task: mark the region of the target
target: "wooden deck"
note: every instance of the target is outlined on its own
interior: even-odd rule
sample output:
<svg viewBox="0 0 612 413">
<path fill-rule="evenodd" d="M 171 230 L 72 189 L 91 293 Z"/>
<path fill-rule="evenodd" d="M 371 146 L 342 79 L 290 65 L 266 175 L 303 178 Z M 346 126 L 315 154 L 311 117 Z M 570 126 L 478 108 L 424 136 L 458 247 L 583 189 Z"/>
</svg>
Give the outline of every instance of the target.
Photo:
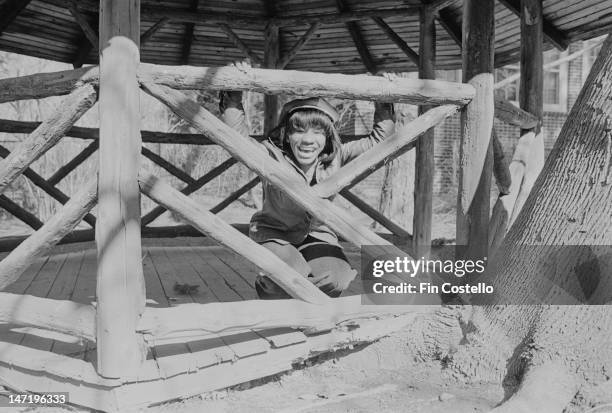
<svg viewBox="0 0 612 413">
<path fill-rule="evenodd" d="M 195 239 L 177 240 L 146 240 L 143 246 L 143 266 L 146 285 L 147 307 L 169 307 L 186 303 L 203 303 L 237 301 L 258 299 L 253 284 L 260 269 L 240 256 L 221 246 L 202 246 L 202 241 Z M 94 243 L 57 246 L 52 254 L 37 260 L 18 280 L 6 288 L 6 292 L 63 300 L 71 300 L 79 303 L 90 304 L 95 302 L 96 278 L 96 252 Z M 264 353 L 270 348 L 276 348 L 304 342 L 307 338 L 301 331 L 288 328 L 278 328 L 269 330 L 249 331 L 237 334 L 218 336 L 208 334 L 197 338 L 172 337 L 149 344 L 151 348 L 148 358 L 156 360 L 160 370 L 171 374 L 179 371 L 185 366 L 165 365 L 164 358 L 175 355 L 207 350 L 211 353 L 210 364 L 215 364 Z M 32 328 L 17 328 L 12 325 L 0 324 L 0 342 L 18 344 L 22 346 L 64 355 L 94 363 L 96 357 L 95 344 L 90 342 L 79 342 L 70 337 Z M 198 285 L 198 290 L 185 295 L 175 291 L 175 283 Z M 347 254 L 355 268 L 359 268 L 359 255 L 355 252 Z"/>
</svg>

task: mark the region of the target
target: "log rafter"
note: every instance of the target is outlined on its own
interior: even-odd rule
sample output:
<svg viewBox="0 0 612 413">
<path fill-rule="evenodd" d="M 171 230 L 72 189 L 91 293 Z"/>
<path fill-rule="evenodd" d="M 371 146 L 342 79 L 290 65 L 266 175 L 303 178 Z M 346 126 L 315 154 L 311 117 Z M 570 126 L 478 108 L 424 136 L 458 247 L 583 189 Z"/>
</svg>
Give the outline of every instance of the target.
<svg viewBox="0 0 612 413">
<path fill-rule="evenodd" d="M 162 28 L 170 21 L 168 17 L 163 17 L 158 20 L 148 29 L 140 35 L 140 47 L 149 42 L 152 37 Z"/>
<path fill-rule="evenodd" d="M 460 24 L 455 21 L 447 10 L 442 9 L 438 11 L 436 15 L 435 15 L 437 20 L 449 35 L 459 48 L 461 50 L 463 46 L 462 43 L 462 30 Z"/>
<path fill-rule="evenodd" d="M 183 39 L 183 47 L 181 51 L 181 57 L 180 64 L 185 65 L 189 64 L 189 58 L 191 53 L 191 49 L 194 39 L 195 22 L 189 22 L 185 24 L 185 33 Z M 199 4 L 199 0 L 191 0 L 190 7 L 190 11 L 197 12 Z"/>
<path fill-rule="evenodd" d="M 317 22 L 318 23 L 312 23 L 309 28 L 300 39 L 298 39 L 292 47 L 280 60 L 277 65 L 278 69 L 284 69 L 295 57 L 302 49 L 306 44 L 316 33 L 321 24 Z"/>
<path fill-rule="evenodd" d="M 93 47 L 97 47 L 99 42 L 97 33 L 92 27 L 86 17 L 79 11 L 76 0 L 74 0 L 69 3 L 68 8 L 70 12 L 74 18 L 81 29 L 83 33 Z"/>
<path fill-rule="evenodd" d="M 566 35 L 557 28 L 547 19 L 543 18 L 542 21 L 544 35 L 550 43 L 554 45 L 558 50 L 563 51 L 569 47 L 570 41 Z M 498 1 L 520 18 L 521 16 L 521 4 L 520 0 L 500 0 Z"/>
<path fill-rule="evenodd" d="M 253 64 L 261 65 L 263 62 L 262 58 L 249 47 L 234 31 L 228 24 L 224 23 L 219 23 L 218 26 L 221 30 L 234 45 L 237 48 L 242 51 L 245 56 L 250 59 Z"/>
<path fill-rule="evenodd" d="M 0 9 L 0 36 L 4 31 L 17 17 L 28 5 L 32 0 L 7 0 Z"/>
<path fill-rule="evenodd" d="M 406 55 L 415 65 L 418 65 L 419 59 L 419 55 L 381 18 L 375 16 L 372 20 L 383 30 L 390 40 L 394 42 Z"/>
<path fill-rule="evenodd" d="M 345 24 L 365 67 L 369 72 L 373 74 L 377 73 L 377 67 L 370 53 L 363 37 L 362 31 L 357 22 L 353 21 L 350 21 L 345 23 Z M 336 4 L 339 11 L 341 13 L 350 11 L 344 0 L 336 0 Z"/>
</svg>

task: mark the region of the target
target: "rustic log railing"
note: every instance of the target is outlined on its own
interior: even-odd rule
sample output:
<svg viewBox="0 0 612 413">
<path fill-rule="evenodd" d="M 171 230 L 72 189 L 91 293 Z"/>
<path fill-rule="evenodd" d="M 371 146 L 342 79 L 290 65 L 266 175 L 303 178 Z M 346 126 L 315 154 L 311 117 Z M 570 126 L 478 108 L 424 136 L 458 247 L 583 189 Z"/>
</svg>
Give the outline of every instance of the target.
<svg viewBox="0 0 612 413">
<path fill-rule="evenodd" d="M 163 143 L 219 144 L 232 156 L 197 179 L 146 148 L 137 150 L 186 185 L 179 191 L 154 176 L 141 174 L 139 178 L 140 191 L 160 204 L 140 218 L 142 236 L 196 232 L 185 227 L 155 228 L 148 225 L 167 209 L 182 216 L 191 226 L 245 257 L 264 270 L 292 296 L 303 301 L 289 301 L 292 306 L 302 306 L 312 312 L 302 318 L 284 317 L 266 322 L 266 326 L 287 326 L 327 328 L 343 320 L 338 314 L 327 317 L 327 310 L 314 310 L 311 303 L 325 309 L 332 300 L 277 257 L 244 235 L 245 228 L 238 230 L 214 215 L 233 202 L 263 180 L 279 188 L 305 210 L 328 225 L 346 240 L 356 245 L 379 245 L 381 253 L 405 256 L 405 252 L 369 229 L 357 224 L 351 215 L 324 198 L 339 193 L 406 243 L 412 239 L 409 233 L 369 206 L 348 189 L 389 160 L 414 147 L 418 137 L 453 114 L 473 97 L 473 88 L 469 85 L 429 80 L 389 80 L 373 76 L 345 76 L 258 69 L 244 71 L 234 68 L 186 68 L 179 73 L 175 69 L 141 64 L 139 86 L 193 126 L 201 134 L 167 134 L 160 132 L 142 132 L 143 141 Z M 266 93 L 291 92 L 390 101 L 437 105 L 417 118 L 405 129 L 411 132 L 389 138 L 342 168 L 328 180 L 310 187 L 291 169 L 270 157 L 267 148 L 255 139 L 236 132 L 177 89 L 198 88 L 218 89 L 223 86 L 242 90 L 253 89 Z M 31 136 L 10 155 L 0 163 L 0 182 L 5 186 L 22 173 L 36 181 L 52 195 L 59 195 L 55 186 L 97 150 L 99 134 L 96 129 L 73 127 L 75 120 L 95 102 L 95 90 L 91 85 L 98 81 L 97 68 L 87 68 L 59 74 L 48 74 L 13 81 L 26 89 L 20 89 L 2 79 L 0 85 L 10 85 L 8 92 L 0 86 L 0 101 L 49 94 L 72 94 L 64 105 L 61 126 L 53 129 L 48 121 L 40 124 L 0 120 L 0 130 L 10 129 L 15 132 L 31 132 Z M 18 278 L 31 262 L 62 239 L 84 240 L 93 238 L 93 230 L 72 231 L 97 201 L 98 186 L 94 180 L 69 200 L 58 196 L 68 202 L 52 218 L 18 246 L 0 263 L 0 291 Z M 100 317 L 99 309 L 67 302 L 27 297 L 22 304 L 31 303 L 32 309 L 24 314 L 10 313 L 17 298 L 1 292 L 0 321 L 52 330 L 93 341 L 100 339 L 93 321 Z M 206 210 L 188 196 L 225 171 L 239 160 L 258 175 L 210 210 Z M 85 149 L 46 180 L 29 169 L 29 165 L 65 134 L 93 140 Z M 144 311 L 133 334 L 157 337 L 177 330 L 168 324 L 174 313 L 169 310 Z M 414 311 L 410 306 L 363 308 L 356 298 L 348 297 L 337 302 L 347 303 L 340 312 L 346 316 L 370 316 L 374 313 Z M 57 305 L 61 315 L 74 309 L 83 316 L 74 322 L 54 318 L 43 310 Z M 187 323 L 184 328 L 195 331 L 233 331 L 235 324 L 227 326 Z M 239 318 L 256 324 L 262 321 L 247 311 Z M 266 311 L 276 303 L 247 303 Z M 200 318 L 205 317 L 204 304 L 195 309 Z M 33 85 L 51 81 L 48 87 L 37 90 Z M 216 304 L 220 311 L 228 305 Z"/>
</svg>

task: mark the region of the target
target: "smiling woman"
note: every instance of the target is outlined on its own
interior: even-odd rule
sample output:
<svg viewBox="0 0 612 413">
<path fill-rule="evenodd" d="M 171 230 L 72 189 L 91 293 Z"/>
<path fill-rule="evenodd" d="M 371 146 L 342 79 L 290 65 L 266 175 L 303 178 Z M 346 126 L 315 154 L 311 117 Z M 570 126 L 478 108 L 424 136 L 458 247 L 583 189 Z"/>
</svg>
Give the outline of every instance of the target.
<svg viewBox="0 0 612 413">
<path fill-rule="evenodd" d="M 287 165 L 296 172 L 296 179 L 303 179 L 311 185 L 324 181 L 340 168 L 390 135 L 394 128 L 392 104 L 376 104 L 373 130 L 366 138 L 342 144 L 335 126 L 339 116 L 335 108 L 321 97 L 291 100 L 282 109 L 278 126 L 272 130 L 266 146 L 271 157 Z M 314 218 L 280 190 L 265 182 L 263 186 L 263 208 L 252 217 L 249 230 L 250 237 L 277 255 L 329 296 L 337 297 L 345 290 L 356 275 L 339 244 L 337 235 L 326 225 Z M 241 120 L 245 119 L 242 109 L 240 92 L 226 92 L 221 103 L 222 119 L 236 129 L 241 129 Z M 288 294 L 267 276 L 261 274 L 256 281 L 256 290 L 261 299 L 291 298 Z"/>
</svg>

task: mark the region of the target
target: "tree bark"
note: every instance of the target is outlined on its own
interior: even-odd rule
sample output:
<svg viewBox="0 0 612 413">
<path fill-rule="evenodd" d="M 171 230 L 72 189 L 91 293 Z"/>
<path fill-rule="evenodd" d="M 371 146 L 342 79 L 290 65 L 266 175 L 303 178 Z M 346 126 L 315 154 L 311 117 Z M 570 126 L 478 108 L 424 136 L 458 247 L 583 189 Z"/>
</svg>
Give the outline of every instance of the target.
<svg viewBox="0 0 612 413">
<path fill-rule="evenodd" d="M 610 166 L 612 139 L 609 128 L 612 106 L 609 97 L 612 92 L 612 37 L 605 42 L 588 78 L 562 129 L 553 149 L 523 208 L 488 268 L 497 294 L 513 304 L 539 304 L 547 294 L 549 305 L 487 305 L 475 308 L 468 320 L 463 322 L 464 344 L 454 356 L 450 366 L 460 373 L 483 380 L 518 378 L 522 381 L 517 392 L 496 410 L 500 412 L 560 412 L 581 388 L 607 381 L 612 367 L 612 308 L 605 305 L 553 305 L 549 294 L 566 294 L 590 304 L 608 304 L 612 302 L 612 184 Z M 590 246 L 587 254 L 565 248 L 562 255 L 554 246 Z M 588 260 L 596 264 L 587 271 L 578 271 Z M 551 262 L 557 266 L 555 273 L 547 269 Z"/>
</svg>

